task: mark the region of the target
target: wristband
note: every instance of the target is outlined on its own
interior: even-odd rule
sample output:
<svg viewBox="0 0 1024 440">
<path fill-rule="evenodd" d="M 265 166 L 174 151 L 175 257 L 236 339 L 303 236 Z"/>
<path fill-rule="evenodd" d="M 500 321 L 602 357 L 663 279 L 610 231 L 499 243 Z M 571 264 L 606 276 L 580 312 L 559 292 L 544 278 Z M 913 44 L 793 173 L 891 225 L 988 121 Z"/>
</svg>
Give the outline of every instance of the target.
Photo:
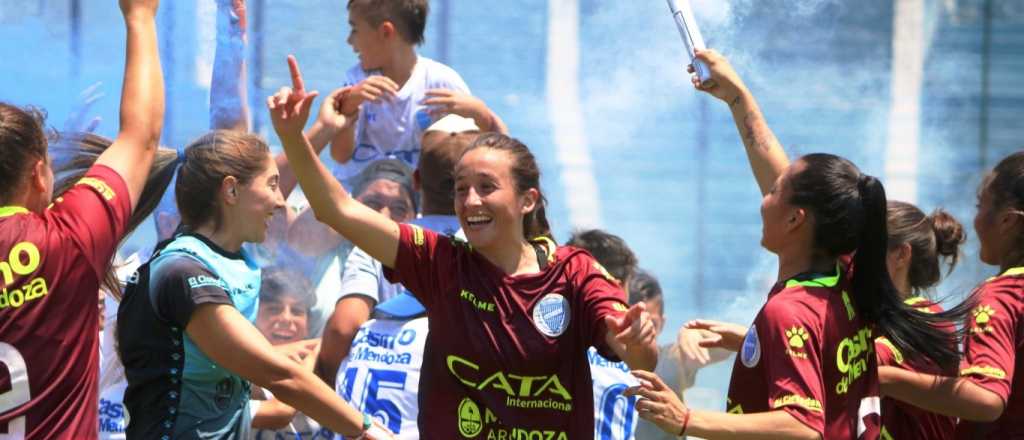
<svg viewBox="0 0 1024 440">
<path fill-rule="evenodd" d="M 363 420 L 362 429 L 364 433 L 367 431 L 373 426 L 373 422 L 371 416 L 368 414 L 364 413 L 363 416 Z"/>
<path fill-rule="evenodd" d="M 684 437 L 686 432 L 692 411 L 693 410 L 687 409 L 683 422 L 681 429 L 678 435 L 680 437 Z"/>
</svg>

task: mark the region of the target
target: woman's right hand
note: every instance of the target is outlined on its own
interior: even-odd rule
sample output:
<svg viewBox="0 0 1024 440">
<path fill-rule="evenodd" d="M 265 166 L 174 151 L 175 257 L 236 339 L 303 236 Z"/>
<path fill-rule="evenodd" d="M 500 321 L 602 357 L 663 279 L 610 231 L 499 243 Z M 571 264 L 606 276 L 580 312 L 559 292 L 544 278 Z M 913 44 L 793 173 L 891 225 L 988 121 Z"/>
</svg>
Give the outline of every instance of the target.
<svg viewBox="0 0 1024 440">
<path fill-rule="evenodd" d="M 288 61 L 292 82 L 292 87 L 283 87 L 274 95 L 267 98 L 267 104 L 275 130 L 280 138 L 296 136 L 301 136 L 309 116 L 312 103 L 319 92 L 307 92 L 304 87 L 304 83 L 295 57 L 289 54 Z"/>
<path fill-rule="evenodd" d="M 694 56 L 705 63 L 709 68 L 711 77 L 709 81 L 703 82 L 695 76 L 690 79 L 697 89 L 706 92 L 730 105 L 737 101 L 746 92 L 746 87 L 742 80 L 725 57 L 713 49 L 697 49 Z M 691 64 L 687 70 L 693 74 L 694 69 Z"/>
<path fill-rule="evenodd" d="M 685 329 L 700 330 L 706 331 L 706 333 L 702 332 L 702 339 L 698 341 L 698 346 L 706 348 L 720 348 L 735 352 L 739 352 L 749 327 L 736 324 L 710 320 L 705 320 L 699 319 L 685 323 Z"/>
</svg>

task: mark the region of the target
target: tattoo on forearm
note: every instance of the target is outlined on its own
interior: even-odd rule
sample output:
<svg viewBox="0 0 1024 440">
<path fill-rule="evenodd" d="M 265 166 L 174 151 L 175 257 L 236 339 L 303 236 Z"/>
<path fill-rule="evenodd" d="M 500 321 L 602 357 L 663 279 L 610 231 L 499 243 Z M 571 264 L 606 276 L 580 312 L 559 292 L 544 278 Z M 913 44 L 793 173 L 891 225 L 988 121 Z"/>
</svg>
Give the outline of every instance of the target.
<svg viewBox="0 0 1024 440">
<path fill-rule="evenodd" d="M 741 95 L 738 95 L 732 99 L 728 104 L 730 107 L 734 107 L 741 102 L 742 98 Z"/>
<path fill-rule="evenodd" d="M 764 120 L 754 113 L 749 113 L 744 116 L 743 123 L 743 131 L 742 135 L 745 145 L 749 148 L 756 148 L 766 152 L 771 148 L 772 142 L 772 136 Z"/>
</svg>

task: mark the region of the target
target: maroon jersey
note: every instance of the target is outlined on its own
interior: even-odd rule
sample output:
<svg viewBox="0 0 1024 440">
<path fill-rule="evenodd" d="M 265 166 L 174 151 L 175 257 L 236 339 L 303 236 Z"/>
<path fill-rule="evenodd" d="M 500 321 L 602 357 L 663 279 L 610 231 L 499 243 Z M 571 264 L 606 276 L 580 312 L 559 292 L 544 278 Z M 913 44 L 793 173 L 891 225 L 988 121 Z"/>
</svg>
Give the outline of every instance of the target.
<svg viewBox="0 0 1024 440">
<path fill-rule="evenodd" d="M 886 397 L 882 399 L 882 440 L 903 440 L 918 439 L 941 440 L 954 438 L 957 419 L 931 412 L 892 398 Z M 921 361 L 915 362 L 904 358 L 900 350 L 883 336 L 874 340 L 879 366 L 892 366 L 907 370 L 937 375 L 946 374 L 937 365 Z M 930 313 L 937 313 L 943 310 L 941 306 L 925 298 L 917 296 L 906 299 L 905 303 L 922 311 Z M 956 330 L 949 327 L 950 331 Z"/>
<path fill-rule="evenodd" d="M 828 276 L 802 275 L 776 285 L 748 331 L 734 365 L 728 395 L 728 412 L 738 414 L 782 410 L 828 439 L 877 438 L 880 428 L 877 366 L 871 328 L 859 319 L 849 294 L 849 272 L 837 267 L 837 273 Z"/>
<path fill-rule="evenodd" d="M 99 284 L 124 233 L 131 208 L 126 185 L 121 177 L 110 168 L 95 165 L 85 176 L 40 215 L 15 207 L 0 208 L 0 361 L 0 437 L 51 439 L 58 438 L 88 439 L 98 437 L 98 311 L 97 296 Z"/>
<path fill-rule="evenodd" d="M 384 271 L 390 281 L 404 284 L 425 305 L 430 322 L 419 386 L 419 430 L 423 439 L 581 439 L 594 437 L 592 382 L 587 355 L 588 348 L 595 345 L 603 355 L 615 358 L 605 344 L 604 316 L 627 310 L 623 291 L 591 256 L 577 248 L 548 246 L 548 255 L 540 273 L 508 276 L 465 243 L 415 226 L 403 225 L 394 270 Z"/>
<path fill-rule="evenodd" d="M 960 374 L 984 388 L 997 394 L 1005 402 L 1005 408 L 1000 418 L 991 423 L 962 421 L 957 429 L 957 439 L 999 439 L 1024 438 L 1024 368 L 1021 364 L 1024 356 L 1017 356 L 1024 347 L 1024 267 L 1009 269 L 1001 275 L 988 280 L 977 289 L 976 296 L 978 302 L 967 323 L 969 334 L 964 343 L 965 361 Z"/>
</svg>

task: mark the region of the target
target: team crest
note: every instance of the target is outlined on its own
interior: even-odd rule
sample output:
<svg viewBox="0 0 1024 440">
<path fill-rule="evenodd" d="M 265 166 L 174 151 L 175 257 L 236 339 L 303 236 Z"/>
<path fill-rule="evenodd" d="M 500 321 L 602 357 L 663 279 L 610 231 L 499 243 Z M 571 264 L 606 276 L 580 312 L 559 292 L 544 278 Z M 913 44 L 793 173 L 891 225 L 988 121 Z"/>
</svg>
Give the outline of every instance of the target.
<svg viewBox="0 0 1024 440">
<path fill-rule="evenodd" d="M 549 337 L 557 337 L 563 334 L 568 327 L 570 320 L 570 310 L 568 301 L 564 296 L 553 293 L 549 293 L 542 298 L 534 307 L 533 312 L 533 320 L 536 328 L 543 334 Z"/>
<path fill-rule="evenodd" d="M 755 325 L 751 325 L 743 341 L 740 352 L 740 358 L 743 365 L 748 368 L 754 368 L 759 362 L 761 355 L 761 349 L 756 327 Z"/>
</svg>

